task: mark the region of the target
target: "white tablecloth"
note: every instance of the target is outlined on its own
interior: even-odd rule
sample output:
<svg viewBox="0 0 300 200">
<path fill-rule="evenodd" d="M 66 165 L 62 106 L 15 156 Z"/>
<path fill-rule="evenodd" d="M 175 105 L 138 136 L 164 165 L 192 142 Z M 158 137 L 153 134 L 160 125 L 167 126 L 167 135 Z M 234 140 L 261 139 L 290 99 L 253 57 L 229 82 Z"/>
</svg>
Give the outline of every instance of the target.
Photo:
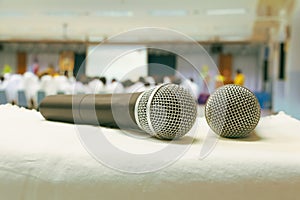
<svg viewBox="0 0 300 200">
<path fill-rule="evenodd" d="M 189 145 L 189 140 L 194 142 L 182 157 L 172 164 L 154 172 L 135 174 L 115 170 L 96 160 L 83 146 L 78 136 L 78 127 L 74 125 L 47 121 L 37 112 L 23 109 L 9 105 L 1 105 L 0 113 L 0 200 L 33 200 L 37 199 L 46 200 L 133 199 L 220 199 L 224 200 L 257 199 L 299 199 L 300 195 L 300 122 L 282 113 L 262 118 L 255 131 L 256 135 L 241 140 L 219 139 L 216 145 L 205 158 L 201 158 L 200 153 L 207 141 L 206 134 L 209 129 L 204 118 L 198 118 L 195 126 L 197 133 L 193 138 L 186 136 L 171 145 Z M 171 144 L 166 141 L 161 141 L 153 138 L 141 139 L 131 137 L 116 129 L 101 128 L 103 134 L 121 150 L 133 153 L 146 154 Z M 103 149 L 104 154 L 110 154 L 107 149 Z M 149 162 L 143 164 L 149 167 Z"/>
</svg>

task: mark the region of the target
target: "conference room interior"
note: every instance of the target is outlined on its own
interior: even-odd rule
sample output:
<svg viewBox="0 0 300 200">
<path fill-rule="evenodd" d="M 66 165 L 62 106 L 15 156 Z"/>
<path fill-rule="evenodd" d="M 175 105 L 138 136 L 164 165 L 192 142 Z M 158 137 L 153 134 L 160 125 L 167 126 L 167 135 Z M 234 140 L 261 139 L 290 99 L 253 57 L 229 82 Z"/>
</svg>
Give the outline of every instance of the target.
<svg viewBox="0 0 300 200">
<path fill-rule="evenodd" d="M 300 51 L 300 2 L 296 0 L 245 0 L 241 1 L 231 0 L 210 0 L 164 1 L 154 0 L 150 1 L 128 0 L 109 1 L 103 0 L 76 1 L 66 0 L 62 1 L 54 0 L 37 1 L 1 0 L 0 7 L 0 109 L 4 113 L 11 108 L 11 121 L 14 117 L 13 113 L 30 111 L 38 114 L 41 122 L 49 123 L 40 113 L 40 104 L 47 97 L 53 95 L 85 95 L 90 94 L 101 95 L 143 92 L 169 83 L 179 85 L 188 91 L 197 105 L 197 119 L 200 125 L 204 127 L 206 101 L 220 88 L 232 84 L 238 84 L 250 90 L 256 98 L 261 111 L 260 127 L 272 127 L 271 121 L 283 116 L 291 123 L 299 123 L 300 117 L 300 60 L 298 56 Z M 250 138 L 238 141 L 242 143 L 269 142 L 263 128 L 259 128 Z M 52 199 L 79 198 L 74 196 L 59 196 L 58 190 L 53 189 L 56 182 L 49 179 L 53 187 L 51 191 L 57 191 Z M 188 136 L 181 141 L 175 141 L 175 145 L 183 145 L 193 137 Z M 168 193 L 169 187 L 160 199 L 176 198 Z M 220 195 L 207 192 L 207 196 L 217 200 Z M 65 128 L 70 123 L 50 122 L 59 124 L 54 126 Z M 7 196 L 17 199 L 0 185 Z M 41 195 L 39 185 L 36 190 L 27 190 Z M 130 180 L 143 186 L 144 182 L 129 178 Z M 133 192 L 133 199 L 141 198 L 140 194 Z M 198 140 L 193 140 L 192 144 L 205 141 L 204 137 Z M 230 139 L 220 139 L 221 146 L 226 143 Z M 27 193 L 29 199 L 45 199 L 41 196 L 34 198 Z M 238 72 L 243 75 L 243 81 L 238 80 Z M 266 195 L 266 199 L 273 199 L 271 192 Z M 225 197 L 236 199 L 230 194 L 225 192 Z M 86 199 L 96 199 L 89 193 Z M 298 173 L 293 180 L 300 182 Z M 116 199 L 119 194 L 113 194 L 111 199 Z M 13 121 L 16 126 L 22 119 Z M 278 120 L 278 126 L 286 127 Z M 132 136 L 137 140 L 143 136 Z M 237 197 L 243 189 L 237 191 Z M 261 130 L 265 135 L 259 136 Z M 121 190 L 120 194 L 128 194 Z M 113 183 L 113 178 L 107 181 Z M 155 185 L 151 190 L 156 191 Z M 54 129 L 49 128 L 46 132 Z M 187 193 L 191 190 L 186 188 Z M 168 179 L 168 183 L 173 181 Z"/>
<path fill-rule="evenodd" d="M 30 108 L 37 109 L 40 102 L 44 96 L 57 93 L 65 94 L 89 92 L 96 93 L 112 93 L 112 87 L 107 91 L 91 86 L 88 91 L 83 91 L 82 87 L 88 86 L 88 82 L 105 76 L 108 88 L 113 78 L 122 83 L 123 92 L 132 92 L 134 87 L 124 90 L 142 77 L 142 83 L 153 86 L 167 81 L 190 85 L 189 79 L 193 79 L 196 89 L 194 96 L 197 101 L 201 94 L 209 94 L 214 91 L 219 74 L 224 76 L 224 71 L 228 79 L 233 83 L 237 70 L 241 70 L 245 77 L 244 86 L 254 92 L 259 101 L 264 114 L 277 113 L 284 110 L 296 117 L 300 117 L 293 107 L 293 101 L 289 103 L 290 93 L 295 84 L 293 78 L 289 75 L 293 70 L 289 67 L 292 55 L 291 44 L 291 34 L 295 1 L 279 2 L 264 1 L 250 2 L 246 1 L 236 5 L 230 10 L 230 5 L 222 2 L 210 3 L 205 1 L 206 8 L 191 9 L 194 2 L 182 8 L 179 2 L 175 9 L 164 9 L 163 3 L 154 4 L 148 10 L 146 5 L 137 4 L 135 10 L 139 10 L 148 21 L 144 28 L 139 24 L 133 11 L 119 8 L 133 4 L 133 2 L 123 2 L 107 4 L 106 9 L 81 11 L 77 9 L 81 4 L 59 8 L 52 2 L 50 11 L 46 9 L 47 4 L 39 4 L 35 10 L 33 5 L 28 6 L 20 4 L 4 2 L 1 15 L 2 25 L 1 29 L 0 60 L 2 83 L 1 90 L 7 98 L 2 99 L 2 103 L 11 103 Z M 21 80 L 12 81 L 11 86 L 2 86 L 6 78 L 15 74 L 28 76 L 27 84 L 30 89 L 20 83 Z M 111 72 L 103 72 L 114 55 L 121 54 L 125 49 L 132 51 L 139 48 L 136 52 L 131 52 L 113 62 Z M 55 84 L 63 84 L 63 80 L 58 80 L 53 84 L 47 82 L 50 76 L 66 76 L 73 79 L 64 85 L 54 87 Z M 75 87 L 74 80 L 85 84 L 77 91 L 71 91 Z M 29 84 L 30 74 L 36 75 L 38 79 Z M 121 18 L 128 23 L 121 24 L 115 21 Z M 134 67 L 137 72 L 127 75 Z M 162 67 L 154 66 L 153 63 L 159 63 Z M 205 104 L 205 100 L 200 100 L 199 104 Z M 208 19 L 205 23 L 198 19 Z M 44 20 L 51 24 L 45 26 Z M 110 10 L 114 5 L 117 10 Z M 147 77 L 152 77 L 149 84 Z M 233 0 L 230 4 L 237 4 Z M 11 88 L 6 91 L 5 87 Z M 90 4 L 85 7 L 90 8 Z M 180 52 L 175 51 L 180 48 Z"/>
</svg>

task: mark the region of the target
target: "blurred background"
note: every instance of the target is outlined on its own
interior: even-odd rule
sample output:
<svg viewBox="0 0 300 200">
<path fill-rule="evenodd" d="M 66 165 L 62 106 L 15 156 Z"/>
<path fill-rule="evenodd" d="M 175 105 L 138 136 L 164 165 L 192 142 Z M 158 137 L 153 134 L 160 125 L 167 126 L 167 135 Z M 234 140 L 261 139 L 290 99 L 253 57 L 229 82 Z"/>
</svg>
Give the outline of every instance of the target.
<svg viewBox="0 0 300 200">
<path fill-rule="evenodd" d="M 38 108 L 39 103 L 46 95 L 59 94 L 130 92 L 142 91 L 158 84 L 171 82 L 183 85 L 191 91 L 199 105 L 204 104 L 210 93 L 222 85 L 232 83 L 245 86 L 256 95 L 265 113 L 276 113 L 281 111 L 300 119 L 300 62 L 298 56 L 300 49 L 300 8 L 298 0 L 208 0 L 164 1 L 118 0 L 114 1 L 98 0 L 81 1 L 77 0 L 38 0 L 0 0 L 0 104 L 11 103 L 30 108 Z"/>
</svg>

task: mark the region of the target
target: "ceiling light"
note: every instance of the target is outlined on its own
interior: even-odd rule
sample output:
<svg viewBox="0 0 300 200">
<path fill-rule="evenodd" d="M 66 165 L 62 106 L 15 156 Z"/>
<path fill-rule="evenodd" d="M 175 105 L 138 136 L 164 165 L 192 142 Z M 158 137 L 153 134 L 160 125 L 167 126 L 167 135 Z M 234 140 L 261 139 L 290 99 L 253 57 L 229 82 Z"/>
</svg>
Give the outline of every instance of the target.
<svg viewBox="0 0 300 200">
<path fill-rule="evenodd" d="M 155 16 L 185 16 L 189 13 L 185 10 L 152 10 L 151 12 L 150 10 L 150 15 Z"/>
<path fill-rule="evenodd" d="M 229 35 L 227 36 L 221 36 L 221 38 L 219 39 L 226 41 L 245 41 L 249 40 L 249 36 L 245 35 Z"/>
<path fill-rule="evenodd" d="M 47 14 L 45 15 L 52 16 L 65 17 L 69 17 L 80 16 L 81 14 L 81 13 L 69 11 L 49 11 L 44 13 Z"/>
<path fill-rule="evenodd" d="M 21 12 L 11 11 L 0 11 L 0 17 L 21 17 L 25 16 L 25 13 Z"/>
<path fill-rule="evenodd" d="M 122 10 L 124 11 L 98 11 L 92 14 L 96 16 L 111 17 L 129 17 L 133 16 L 133 12 L 131 11 L 126 11 Z"/>
<path fill-rule="evenodd" d="M 104 40 L 106 38 L 103 36 L 88 36 L 88 41 L 91 42 L 100 42 Z"/>
<path fill-rule="evenodd" d="M 237 8 L 235 9 L 211 9 L 207 10 L 206 14 L 209 15 L 237 15 L 246 14 L 246 10 L 243 8 Z"/>
</svg>

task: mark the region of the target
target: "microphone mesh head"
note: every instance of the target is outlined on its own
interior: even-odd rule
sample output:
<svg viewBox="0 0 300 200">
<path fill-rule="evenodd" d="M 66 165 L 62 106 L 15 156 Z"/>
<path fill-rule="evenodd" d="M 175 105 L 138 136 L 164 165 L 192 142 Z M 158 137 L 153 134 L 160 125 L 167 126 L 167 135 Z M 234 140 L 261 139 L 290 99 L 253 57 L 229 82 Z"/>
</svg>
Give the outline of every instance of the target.
<svg viewBox="0 0 300 200">
<path fill-rule="evenodd" d="M 249 90 L 241 86 L 230 84 L 222 87 L 217 90 L 211 95 L 207 101 L 205 108 L 205 117 L 208 124 L 213 131 L 217 134 L 223 137 L 233 138 L 244 137 L 248 136 L 254 129 L 257 125 L 260 118 L 260 107 L 257 99 L 253 93 Z"/>
<path fill-rule="evenodd" d="M 137 102 L 135 111 L 136 116 L 136 120 L 141 129 L 142 129 L 151 135 L 161 139 L 171 139 L 180 137 L 186 134 L 192 127 L 194 125 L 197 114 L 197 106 L 195 101 L 191 94 L 187 90 L 180 86 L 173 84 L 166 84 L 144 92 L 142 93 L 140 98 Z"/>
</svg>

